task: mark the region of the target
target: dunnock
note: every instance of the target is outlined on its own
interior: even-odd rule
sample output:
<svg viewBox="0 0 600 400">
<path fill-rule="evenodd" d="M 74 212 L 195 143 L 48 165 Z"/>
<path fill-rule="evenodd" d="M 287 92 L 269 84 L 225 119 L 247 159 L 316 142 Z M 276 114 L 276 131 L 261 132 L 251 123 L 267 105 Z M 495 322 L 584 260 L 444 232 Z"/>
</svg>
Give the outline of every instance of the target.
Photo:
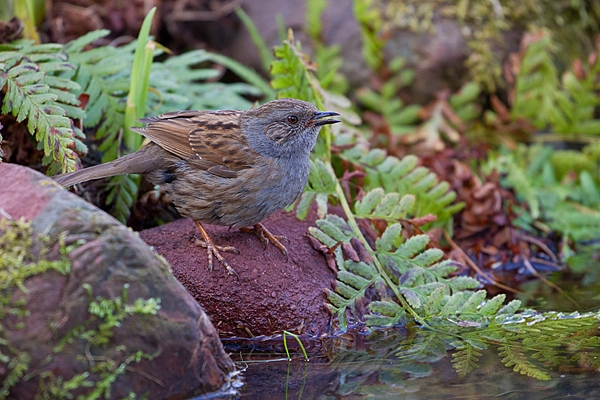
<svg viewBox="0 0 600 400">
<path fill-rule="evenodd" d="M 152 183 L 164 186 L 181 215 L 192 219 L 204 239 L 202 246 L 207 248 L 209 267 L 212 271 L 212 254 L 225 266 L 229 274 L 236 273 L 218 251 L 235 251 L 235 247 L 216 247 L 200 223 L 205 223 L 237 227 L 253 226 L 261 241 L 272 242 L 287 256 L 287 250 L 278 237 L 267 231 L 260 221 L 292 203 L 302 192 L 307 182 L 309 173 L 309 155 L 315 144 L 321 126 L 341 121 L 323 118 L 340 114 L 333 112 L 322 112 L 310 103 L 295 99 L 278 99 L 248 111 L 178 111 L 140 120 L 148 125 L 144 128 L 131 128 L 152 141 L 135 152 L 110 162 L 54 177 L 57 182 L 66 187 L 89 180 L 124 174 L 144 174 Z"/>
</svg>

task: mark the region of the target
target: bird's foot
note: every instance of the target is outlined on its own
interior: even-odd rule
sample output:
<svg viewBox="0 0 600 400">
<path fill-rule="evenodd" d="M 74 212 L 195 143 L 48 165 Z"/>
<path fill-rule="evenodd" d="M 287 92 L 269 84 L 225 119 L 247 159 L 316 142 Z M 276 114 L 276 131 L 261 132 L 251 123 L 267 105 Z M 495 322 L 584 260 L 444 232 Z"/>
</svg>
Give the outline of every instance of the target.
<svg viewBox="0 0 600 400">
<path fill-rule="evenodd" d="M 269 243 L 273 243 L 286 257 L 286 263 L 289 259 L 287 248 L 280 242 L 283 241 L 289 242 L 288 238 L 284 236 L 280 235 L 274 235 L 268 231 L 266 227 L 260 223 L 259 223 L 250 228 L 242 228 L 239 230 L 246 232 L 254 232 L 263 243 L 265 243 L 265 249 Z"/>
<path fill-rule="evenodd" d="M 239 280 L 239 276 L 236 272 L 227 262 L 220 252 L 237 252 L 239 255 L 239 251 L 235 247 L 231 246 L 219 246 L 215 245 L 210 237 L 207 233 L 202 226 L 200 222 L 194 220 L 195 225 L 202 235 L 203 239 L 195 238 L 196 245 L 200 246 L 207 249 L 209 270 L 212 271 L 213 267 L 213 256 L 225 267 L 229 275 L 235 275 Z"/>
</svg>

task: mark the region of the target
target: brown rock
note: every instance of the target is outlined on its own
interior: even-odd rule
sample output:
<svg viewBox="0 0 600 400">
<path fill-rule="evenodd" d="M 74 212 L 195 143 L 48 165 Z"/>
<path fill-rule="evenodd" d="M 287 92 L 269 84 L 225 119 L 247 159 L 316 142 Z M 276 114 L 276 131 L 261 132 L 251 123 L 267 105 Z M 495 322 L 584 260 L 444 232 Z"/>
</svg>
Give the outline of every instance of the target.
<svg viewBox="0 0 600 400">
<path fill-rule="evenodd" d="M 0 291 L 0 297 L 10 299 L 9 308 L 18 309 L 17 301 L 23 298 L 29 315 L 7 315 L 5 305 L 1 304 L 0 352 L 15 361 L 18 354 L 25 360 L 27 379 L 19 379 L 9 392 L 9 398 L 32 398 L 45 387 L 60 386 L 59 378 L 67 381 L 77 375 L 87 373 L 85 379 L 95 386 L 89 387 L 81 385 L 69 393 L 75 396 L 98 390 L 97 384 L 114 373 L 115 377 L 106 398 L 123 398 L 133 391 L 138 396 L 146 395 L 150 399 L 183 398 L 192 394 L 213 392 L 227 386 L 234 366 L 222 347 L 214 328 L 198 304 L 172 275 L 167 266 L 143 241 L 117 221 L 76 196 L 65 191 L 52 180 L 28 168 L 2 162 L 0 166 L 0 218 L 24 219 L 32 221 L 34 242 L 33 251 L 42 247 L 38 238 L 41 233 L 50 240 L 47 246 L 50 250 L 44 257 L 51 260 L 60 258 L 58 237 L 66 231 L 66 245 L 72 247 L 67 255 L 71 270 L 65 274 L 49 270 L 23 280 L 26 292 L 16 288 Z M 125 306 L 150 299 L 160 299 L 160 307 L 157 312 L 147 314 L 126 310 Z M 104 298 L 104 309 L 109 308 L 107 315 L 90 313 L 90 302 L 102 303 Z M 13 367 L 0 359 L 0 381 L 6 381 Z M 82 333 L 107 337 L 105 345 Z M 137 360 L 130 358 L 139 350 L 148 356 Z M 119 323 L 114 326 L 110 324 L 111 317 Z M 85 285 L 89 285 L 91 295 Z"/>
<path fill-rule="evenodd" d="M 271 233 L 286 236 L 289 241 L 284 243 L 288 249 L 289 260 L 273 245 L 265 247 L 253 233 L 243 232 L 225 227 L 206 225 L 206 230 L 217 245 L 236 247 L 240 253 L 222 253 L 239 276 L 239 281 L 235 276 L 227 275 L 225 268 L 215 260 L 213 271 L 208 271 L 206 250 L 196 245 L 190 238 L 199 234 L 190 219 L 183 219 L 155 228 L 140 232 L 140 236 L 170 263 L 174 274 L 205 309 L 222 336 L 240 336 L 271 335 L 286 330 L 296 333 L 320 333 L 326 328 L 331 317 L 325 306 L 326 298 L 322 288 L 330 288 L 335 276 L 327 266 L 322 254 L 313 249 L 305 235 L 309 227 L 314 225 L 317 213 L 311 212 L 306 220 L 298 221 L 294 214 L 281 211 L 262 221 Z"/>
</svg>

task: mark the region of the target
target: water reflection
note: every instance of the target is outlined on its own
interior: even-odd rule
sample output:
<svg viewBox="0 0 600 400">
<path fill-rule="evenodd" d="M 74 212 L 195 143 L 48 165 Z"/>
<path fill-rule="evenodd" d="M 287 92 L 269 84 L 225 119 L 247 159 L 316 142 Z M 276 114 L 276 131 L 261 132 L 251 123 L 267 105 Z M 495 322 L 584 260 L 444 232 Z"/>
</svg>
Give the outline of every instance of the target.
<svg viewBox="0 0 600 400">
<path fill-rule="evenodd" d="M 580 310 L 596 307 L 593 313 L 571 312 L 572 304 L 539 280 L 523 287 L 530 298 L 522 297 L 523 303 L 539 311 L 525 310 L 502 319 L 479 320 L 476 324 L 460 318 L 437 318 L 427 328 L 417 327 L 384 329 L 367 332 L 363 328 L 351 330 L 334 338 L 300 337 L 311 355 L 310 363 L 305 362 L 296 345 L 294 361 L 286 361 L 280 336 L 225 342 L 238 366 L 245 369 L 243 374 L 245 382 L 241 395 L 243 399 L 459 399 L 553 399 L 567 397 L 574 399 L 600 398 L 600 321 L 597 309 L 600 286 L 561 279 L 560 286 L 582 306 Z M 544 310 L 564 310 L 565 312 L 538 312 Z"/>
<path fill-rule="evenodd" d="M 241 348 L 232 355 L 240 367 L 245 369 L 243 374 L 245 382 L 242 392 L 242 399 L 345 399 L 364 398 L 435 399 L 439 398 L 464 399 L 496 398 L 509 399 L 546 399 L 566 396 L 577 399 L 600 398 L 600 383 L 596 361 L 588 362 L 597 357 L 598 350 L 583 351 L 565 346 L 555 350 L 556 355 L 563 364 L 552 367 L 539 356 L 534 358 L 533 353 L 514 346 L 514 353 L 525 357 L 522 362 L 547 373 L 550 380 L 540 380 L 516 373 L 505 365 L 507 356 L 495 346 L 489 345 L 488 349 L 476 350 L 462 378 L 456 366 L 461 353 L 454 350 L 444 335 L 426 330 L 412 332 L 396 329 L 376 331 L 368 335 L 358 331 L 319 341 L 326 356 L 313 358 L 307 364 L 298 351 L 294 361 L 288 362 L 283 353 L 274 352 L 276 345 L 272 343 L 270 353 L 253 353 Z M 306 336 L 302 341 L 314 349 L 320 346 Z M 587 362 L 581 355 L 591 358 Z"/>
</svg>

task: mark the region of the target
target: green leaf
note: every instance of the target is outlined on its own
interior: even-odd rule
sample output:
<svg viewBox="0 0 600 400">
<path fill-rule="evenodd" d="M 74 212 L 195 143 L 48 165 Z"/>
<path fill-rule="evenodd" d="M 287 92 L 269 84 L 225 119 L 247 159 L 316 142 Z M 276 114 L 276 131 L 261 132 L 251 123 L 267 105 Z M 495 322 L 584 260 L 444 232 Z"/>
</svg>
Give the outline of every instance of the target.
<svg viewBox="0 0 600 400">
<path fill-rule="evenodd" d="M 389 301 L 374 301 L 369 304 L 369 309 L 373 312 L 388 316 L 394 317 L 403 312 L 403 309 L 397 303 Z"/>
<path fill-rule="evenodd" d="M 527 360 L 523 352 L 508 345 L 502 345 L 499 354 L 502 358 L 501 362 L 505 364 L 506 367 L 513 367 L 513 371 L 532 377 L 539 380 L 550 380 L 551 378 L 548 373 Z"/>
<path fill-rule="evenodd" d="M 486 290 L 479 290 L 471 295 L 460 309 L 460 315 L 469 314 L 477 314 L 477 309 L 484 300 L 486 296 Z"/>
<path fill-rule="evenodd" d="M 448 280 L 448 285 L 455 291 L 466 290 L 470 290 L 475 289 L 481 286 L 481 283 L 476 279 L 471 277 L 465 276 L 456 276 L 458 277 L 453 277 Z"/>
<path fill-rule="evenodd" d="M 456 351 L 452 356 L 452 363 L 457 373 L 460 377 L 464 377 L 474 370 L 478 368 L 478 361 L 482 354 L 480 351 L 469 343 L 465 341 L 466 342 L 462 342 L 462 349 Z"/>
<path fill-rule="evenodd" d="M 430 241 L 429 236 L 423 234 L 421 235 L 416 235 L 408 239 L 396 250 L 395 254 L 405 258 L 410 258 L 423 250 Z"/>
<path fill-rule="evenodd" d="M 445 260 L 441 262 L 433 265 L 427 270 L 441 277 L 446 277 L 455 271 L 459 269 L 458 264 L 452 260 Z"/>
<path fill-rule="evenodd" d="M 327 194 L 323 193 L 317 193 L 316 197 L 317 209 L 317 214 L 319 218 L 323 218 L 326 216 L 328 208 L 327 203 L 328 205 L 328 198 Z"/>
<path fill-rule="evenodd" d="M 441 311 L 442 304 L 447 292 L 447 288 L 444 286 L 440 286 L 433 291 L 427 298 L 427 299 L 423 307 L 424 316 L 429 317 L 433 316 L 437 314 Z"/>
<path fill-rule="evenodd" d="M 355 288 L 348 284 L 344 283 L 344 279 L 355 275 L 350 274 L 345 271 L 339 271 L 338 276 L 338 280 L 335 287 L 336 292 L 346 299 L 351 299 L 356 298 L 360 294 L 360 290 Z"/>
<path fill-rule="evenodd" d="M 315 198 L 316 194 L 315 192 L 305 191 L 302 195 L 296 211 L 296 217 L 300 220 L 304 220 L 307 216 L 310 209 L 310 205 L 311 205 L 314 198 Z"/>
<path fill-rule="evenodd" d="M 425 272 L 423 268 L 416 266 L 415 267 L 408 269 L 406 273 L 402 276 L 402 287 L 409 287 L 414 286 L 417 279 L 421 277 Z"/>
<path fill-rule="evenodd" d="M 500 294 L 487 301 L 479 310 L 479 314 L 489 316 L 495 315 L 503 305 L 505 300 L 506 296 L 505 294 Z"/>
<path fill-rule="evenodd" d="M 365 287 L 370 283 L 370 279 L 366 279 L 359 275 L 369 275 L 368 270 L 363 270 L 361 267 L 360 272 L 357 270 L 351 271 L 353 272 L 347 271 L 338 271 L 337 279 L 359 290 Z M 362 266 L 367 264 L 363 264 Z"/>
<path fill-rule="evenodd" d="M 467 292 L 457 292 L 452 295 L 444 305 L 442 311 L 442 315 L 448 315 L 453 316 L 458 315 L 459 311 L 465 302 L 466 296 L 470 294 Z"/>
<path fill-rule="evenodd" d="M 336 241 L 347 242 L 353 237 L 352 232 L 345 221 L 341 218 L 335 215 L 328 214 L 326 219 L 321 219 L 316 221 L 317 226 L 325 233 Z"/>
<path fill-rule="evenodd" d="M 411 307 L 415 309 L 419 309 L 421 306 L 421 300 L 418 294 L 413 290 L 405 288 L 400 288 L 400 292 L 405 298 Z"/>
<path fill-rule="evenodd" d="M 95 41 L 107 36 L 110 34 L 110 31 L 106 29 L 102 29 L 100 30 L 92 31 L 85 34 L 81 36 L 76 39 L 71 41 L 65 45 L 64 50 L 70 53 L 77 53 L 82 52 L 85 47 L 89 45 Z"/>
<path fill-rule="evenodd" d="M 451 96 L 450 97 L 449 102 L 452 108 L 456 110 L 476 100 L 481 92 L 480 84 L 474 81 L 470 81 L 461 88 L 459 92 Z"/>
<path fill-rule="evenodd" d="M 384 190 L 381 188 L 377 188 L 370 191 L 366 194 L 362 200 L 355 203 L 355 214 L 360 216 L 363 215 L 368 215 L 372 213 L 375 208 L 381 201 L 381 200 L 385 194 Z"/>
<path fill-rule="evenodd" d="M 574 132 L 575 133 L 583 135 L 600 135 L 600 120 L 596 119 L 591 120 L 582 121 L 575 124 L 573 128 Z"/>
<path fill-rule="evenodd" d="M 402 231 L 402 225 L 398 223 L 388 226 L 388 227 L 384 232 L 381 237 L 377 239 L 376 243 L 376 247 L 379 252 L 389 252 L 393 250 L 391 249 L 399 244 L 399 240 L 403 240 L 401 235 Z"/>
<path fill-rule="evenodd" d="M 500 315 L 511 315 L 515 313 L 521 306 L 521 301 L 516 299 L 511 301 L 500 309 L 497 314 Z"/>
<path fill-rule="evenodd" d="M 351 260 L 347 260 L 345 263 L 346 270 L 365 278 L 373 282 L 379 275 L 377 270 L 373 264 L 368 264 L 364 262 L 355 262 Z"/>
<path fill-rule="evenodd" d="M 330 248 L 337 244 L 337 241 L 332 238 L 321 230 L 313 227 L 309 227 L 309 233 L 314 237 L 320 242 L 322 243 L 326 246 Z"/>
<path fill-rule="evenodd" d="M 369 166 L 373 166 L 378 164 L 382 162 L 386 155 L 384 150 L 378 149 L 372 149 L 366 154 L 362 157 L 361 162 Z"/>
<path fill-rule="evenodd" d="M 399 112 L 394 115 L 390 116 L 389 121 L 390 125 L 395 126 L 399 125 L 403 126 L 408 125 L 415 125 L 419 120 L 419 113 L 422 107 L 419 105 L 410 105 L 405 107 Z"/>
<path fill-rule="evenodd" d="M 63 47 L 59 45 L 52 46 L 24 44 L 13 48 L 18 51 L 9 52 L 5 57 L 0 72 L 0 82 L 5 89 L 5 93 L 2 109 L 2 113 L 12 113 L 19 122 L 28 119 L 27 128 L 38 142 L 38 147 L 44 150 L 43 164 L 49 165 L 48 172 L 60 170 L 64 172 L 74 170 L 78 156 L 73 149 L 84 147 L 79 140 L 71 118 L 79 118 L 84 115 L 76 109 L 78 102 L 73 92 L 80 90 L 78 85 L 51 75 L 55 71 L 70 69 L 63 61 L 64 57 L 58 52 Z M 34 56 L 45 51 L 51 52 L 39 57 Z M 28 62 L 32 60 L 40 63 Z"/>
<path fill-rule="evenodd" d="M 433 249 L 428 249 L 419 254 L 411 260 L 416 264 L 422 266 L 427 266 L 442 258 L 444 254 L 442 250 L 435 248 L 431 248 Z"/>
</svg>

